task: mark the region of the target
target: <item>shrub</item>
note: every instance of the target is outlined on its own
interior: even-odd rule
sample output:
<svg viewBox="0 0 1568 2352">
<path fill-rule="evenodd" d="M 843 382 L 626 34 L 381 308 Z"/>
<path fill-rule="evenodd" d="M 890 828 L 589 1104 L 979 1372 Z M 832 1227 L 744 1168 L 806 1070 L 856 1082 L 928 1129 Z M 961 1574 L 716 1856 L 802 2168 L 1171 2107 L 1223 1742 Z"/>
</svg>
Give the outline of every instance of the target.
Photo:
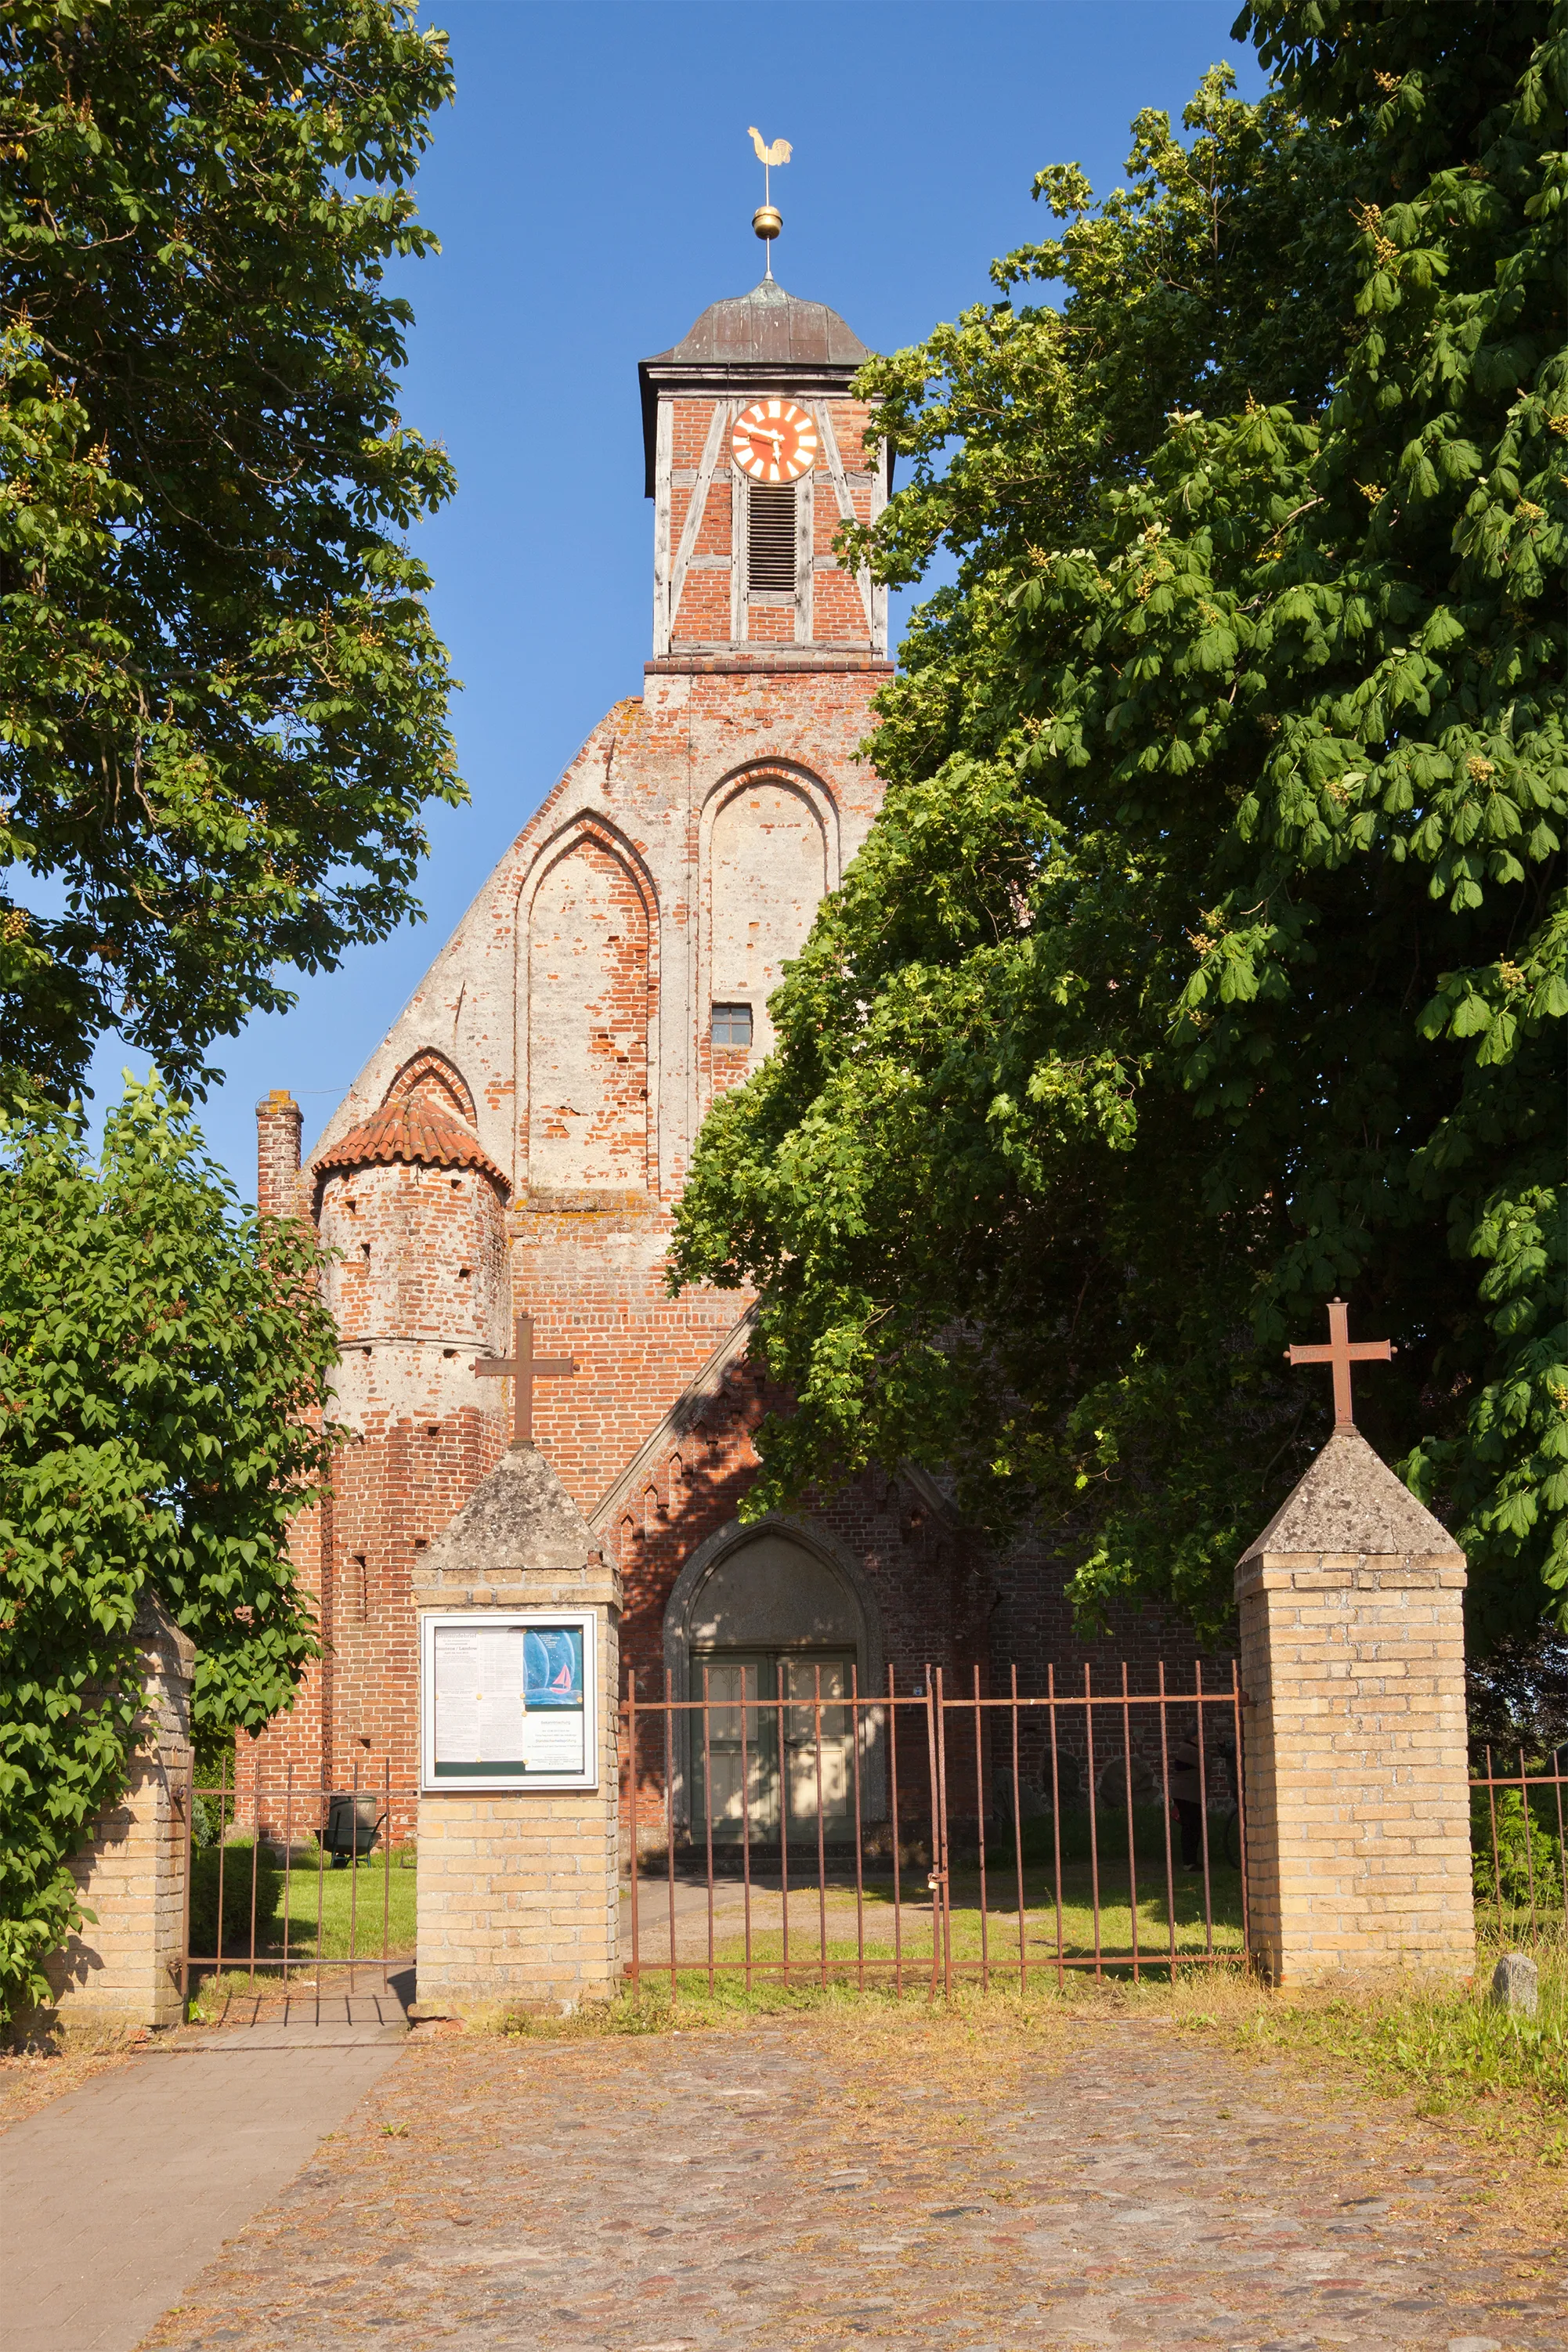
<svg viewBox="0 0 1568 2352">
<path fill-rule="evenodd" d="M 1474 1792 L 1472 1799 L 1472 1842 L 1477 1899 L 1482 1904 L 1497 1902 L 1500 1890 L 1504 1901 L 1516 1906 L 1529 1906 L 1532 1893 L 1536 1907 L 1557 1908 L 1563 1904 L 1562 1854 L 1554 1829 L 1549 1830 L 1533 1808 L 1527 1812 L 1523 1794 L 1520 1790 L 1504 1789 L 1496 1792 L 1496 1859 L 1494 1867 L 1492 1821 L 1485 1790 Z"/>
<path fill-rule="evenodd" d="M 255 1912 L 258 1949 L 269 1940 L 282 1881 L 279 1866 L 267 1847 L 236 1840 L 223 1846 L 196 1850 L 192 1856 L 189 1950 L 195 1957 L 211 1959 L 217 1952 L 218 1903 L 220 1855 L 222 1863 L 223 1952 L 236 1958 L 249 1951 L 253 1865 L 255 1881 Z"/>
</svg>

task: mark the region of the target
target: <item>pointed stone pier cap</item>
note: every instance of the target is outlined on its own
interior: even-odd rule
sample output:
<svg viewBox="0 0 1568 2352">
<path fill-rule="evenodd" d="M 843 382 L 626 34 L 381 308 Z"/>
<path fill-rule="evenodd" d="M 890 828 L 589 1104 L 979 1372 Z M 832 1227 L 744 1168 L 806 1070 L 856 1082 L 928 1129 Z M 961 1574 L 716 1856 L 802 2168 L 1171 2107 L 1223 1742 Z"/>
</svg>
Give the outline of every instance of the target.
<svg viewBox="0 0 1568 2352">
<path fill-rule="evenodd" d="M 1399 1565 L 1440 1562 L 1463 1567 L 1463 1556 L 1451 1536 L 1399 1479 L 1354 1427 L 1335 1431 L 1271 1521 L 1246 1552 L 1237 1569 L 1237 1593 L 1254 1583 L 1266 1566 L 1276 1561 L 1354 1563 L 1377 1560 Z"/>
<path fill-rule="evenodd" d="M 448 1526 L 416 1557 L 414 1579 L 416 1600 L 448 1606 L 498 1602 L 555 1605 L 568 1598 L 619 1600 L 619 1575 L 605 1563 L 601 1542 L 552 1466 L 532 1446 L 511 1445 Z"/>
</svg>

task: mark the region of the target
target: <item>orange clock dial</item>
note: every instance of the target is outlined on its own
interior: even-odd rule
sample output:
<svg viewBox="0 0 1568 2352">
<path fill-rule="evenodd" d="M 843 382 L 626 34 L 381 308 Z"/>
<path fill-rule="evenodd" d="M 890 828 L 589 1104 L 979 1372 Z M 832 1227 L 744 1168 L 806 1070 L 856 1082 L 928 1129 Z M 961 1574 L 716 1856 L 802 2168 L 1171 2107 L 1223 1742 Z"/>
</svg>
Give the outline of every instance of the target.
<svg viewBox="0 0 1568 2352">
<path fill-rule="evenodd" d="M 793 481 L 812 469 L 818 453 L 819 436 L 810 413 L 781 398 L 758 401 L 743 411 L 733 430 L 731 446 L 736 466 L 752 480 L 773 483 Z"/>
</svg>

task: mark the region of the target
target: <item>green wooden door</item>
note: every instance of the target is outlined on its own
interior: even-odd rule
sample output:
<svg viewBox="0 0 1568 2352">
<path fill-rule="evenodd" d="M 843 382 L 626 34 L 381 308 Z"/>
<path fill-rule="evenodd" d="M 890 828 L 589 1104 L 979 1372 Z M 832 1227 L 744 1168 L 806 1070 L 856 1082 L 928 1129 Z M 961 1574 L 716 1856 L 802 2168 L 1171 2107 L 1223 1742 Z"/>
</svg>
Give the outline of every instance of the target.
<svg viewBox="0 0 1568 2352">
<path fill-rule="evenodd" d="M 706 1686 L 709 1702 L 706 1727 L 700 1710 L 688 1716 L 693 1796 L 692 1842 L 701 1843 L 707 1835 L 707 1790 L 711 1788 L 711 1827 L 715 1843 L 739 1843 L 749 1831 L 752 1842 L 777 1834 L 779 1787 L 774 1663 L 765 1653 L 693 1657 L 688 1694 L 700 1701 Z"/>
<path fill-rule="evenodd" d="M 832 1842 L 852 1834 L 854 1790 L 853 1728 L 848 1706 L 851 1661 L 847 1655 L 761 1651 L 692 1654 L 688 1696 L 700 1702 L 706 1684 L 709 1703 L 706 1724 L 700 1707 L 687 1715 L 693 1844 L 706 1842 L 710 1790 L 714 1844 L 739 1844 L 748 1829 L 752 1843 L 777 1843 L 783 1788 L 787 1790 L 789 1843 L 816 1843 L 819 1782 L 825 1836 Z M 784 1770 L 780 1769 L 781 1722 Z"/>
</svg>

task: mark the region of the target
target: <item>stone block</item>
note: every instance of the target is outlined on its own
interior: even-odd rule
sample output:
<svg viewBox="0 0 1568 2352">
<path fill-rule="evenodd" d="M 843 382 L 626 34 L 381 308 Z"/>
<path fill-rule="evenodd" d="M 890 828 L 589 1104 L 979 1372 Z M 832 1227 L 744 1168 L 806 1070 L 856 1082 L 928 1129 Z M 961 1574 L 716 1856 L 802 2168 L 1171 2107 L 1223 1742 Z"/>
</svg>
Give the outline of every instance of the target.
<svg viewBox="0 0 1568 2352">
<path fill-rule="evenodd" d="M 1519 1952 L 1510 1952 L 1500 1958 L 1493 1973 L 1490 1994 L 1494 2005 L 1510 2014 L 1533 2020 L 1538 2013 L 1539 1993 L 1539 1973 L 1537 1962 L 1531 1956 Z"/>
<path fill-rule="evenodd" d="M 157 1600 L 149 1598 L 138 1612 L 135 1626 L 138 1668 L 146 1696 L 142 1731 L 125 1797 L 103 1811 L 91 1843 L 72 1863 L 83 1908 L 96 1913 L 44 1965 L 52 1992 L 47 2013 L 74 2023 L 156 2027 L 180 2023 L 187 1843 L 184 1809 L 191 1778 L 190 1695 L 195 1650 Z"/>
</svg>

